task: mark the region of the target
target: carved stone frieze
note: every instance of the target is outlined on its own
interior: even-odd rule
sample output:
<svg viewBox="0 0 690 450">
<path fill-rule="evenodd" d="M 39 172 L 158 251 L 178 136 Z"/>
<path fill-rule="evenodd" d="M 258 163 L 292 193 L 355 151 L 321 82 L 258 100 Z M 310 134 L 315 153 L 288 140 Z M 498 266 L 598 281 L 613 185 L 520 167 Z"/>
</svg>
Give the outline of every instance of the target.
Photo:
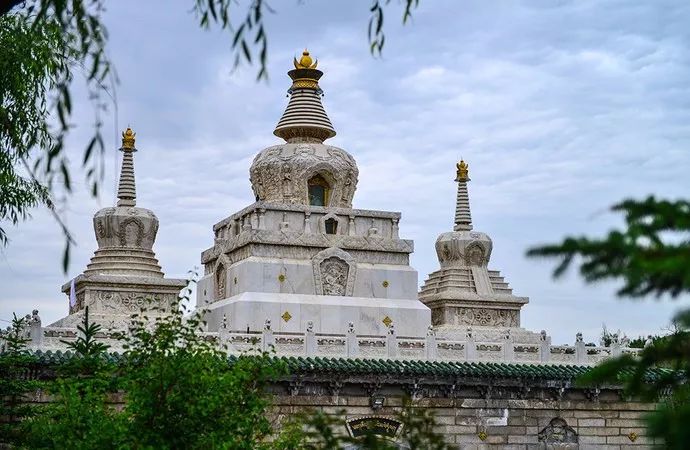
<svg viewBox="0 0 690 450">
<path fill-rule="evenodd" d="M 481 326 L 510 327 L 519 327 L 519 311 L 513 310 L 482 308 L 456 308 L 455 315 L 455 321 L 458 325 Z"/>
<path fill-rule="evenodd" d="M 157 293 L 135 292 L 99 291 L 94 291 L 93 295 L 95 299 L 95 305 L 97 310 L 105 313 L 119 313 L 128 314 L 138 312 L 144 309 L 150 309 L 155 307 L 157 312 L 162 312 L 169 311 L 170 305 L 175 299 L 176 295 L 171 293 L 165 294 Z"/>
<path fill-rule="evenodd" d="M 219 242 L 211 248 L 202 253 L 202 263 L 207 264 L 215 260 L 219 255 L 226 254 L 232 263 L 262 251 L 267 252 L 278 252 L 273 246 L 296 247 L 292 250 L 280 248 L 281 255 L 287 252 L 311 252 L 326 247 L 336 247 L 346 250 L 368 251 L 373 257 L 380 252 L 401 253 L 403 259 L 397 258 L 407 264 L 407 256 L 415 250 L 412 241 L 396 239 L 383 239 L 375 237 L 350 236 L 339 234 L 307 234 L 300 232 L 265 230 L 253 229 Z M 261 245 L 270 247 L 265 247 L 261 251 Z M 252 244 L 251 250 L 247 247 Z M 267 254 L 263 256 L 271 256 Z"/>
</svg>

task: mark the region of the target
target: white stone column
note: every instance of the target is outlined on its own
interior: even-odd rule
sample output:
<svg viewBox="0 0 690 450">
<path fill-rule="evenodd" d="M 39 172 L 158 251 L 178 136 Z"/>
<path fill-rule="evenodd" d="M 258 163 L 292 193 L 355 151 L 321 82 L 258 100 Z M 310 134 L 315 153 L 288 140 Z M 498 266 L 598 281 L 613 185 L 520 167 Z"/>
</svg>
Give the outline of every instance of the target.
<svg viewBox="0 0 690 450">
<path fill-rule="evenodd" d="M 475 338 L 470 327 L 468 326 L 466 334 L 465 349 L 464 347 L 465 359 L 467 361 L 473 361 L 477 359 L 477 355 Z"/>
<path fill-rule="evenodd" d="M 312 231 L 310 218 L 311 212 L 307 211 L 305 211 L 304 224 L 304 233 L 307 234 L 312 234 Z"/>
<path fill-rule="evenodd" d="M 305 342 L 305 352 L 306 356 L 312 356 L 316 355 L 317 351 L 317 343 L 315 334 L 313 328 L 313 322 L 308 320 L 304 338 Z"/>
<path fill-rule="evenodd" d="M 613 337 L 613 341 L 611 344 L 611 357 L 618 357 L 622 355 L 622 348 L 618 335 L 614 335 Z"/>
<path fill-rule="evenodd" d="M 514 357 L 513 337 L 512 336 L 509 328 L 504 335 L 503 350 L 504 362 L 513 362 L 515 358 Z"/>
<path fill-rule="evenodd" d="M 271 323 L 270 319 L 266 319 L 264 327 L 262 334 L 262 352 L 268 352 L 272 351 L 275 347 L 275 339 L 273 333 L 271 329 Z"/>
<path fill-rule="evenodd" d="M 359 354 L 359 350 L 358 341 L 356 336 L 353 322 L 348 322 L 348 328 L 346 338 L 346 353 L 348 357 L 357 357 Z"/>
<path fill-rule="evenodd" d="M 227 352 L 225 353 L 230 353 L 231 351 L 230 335 L 229 334 L 228 322 L 226 314 L 224 312 L 222 321 L 219 326 L 218 330 L 219 342 L 219 346 Z"/>
<path fill-rule="evenodd" d="M 550 361 L 551 353 L 551 337 L 547 335 L 545 330 L 542 330 L 540 334 L 540 361 L 545 363 Z"/>
<path fill-rule="evenodd" d="M 355 220 L 355 216 L 350 214 L 349 218 L 348 229 L 348 235 L 351 236 L 355 236 L 356 234 Z"/>
<path fill-rule="evenodd" d="M 388 358 L 397 358 L 398 354 L 397 336 L 396 335 L 394 325 L 393 323 L 390 324 L 386 340 L 387 354 Z"/>
<path fill-rule="evenodd" d="M 587 360 L 587 349 L 586 349 L 582 334 L 580 331 L 576 335 L 575 349 L 576 359 L 576 363 L 580 365 L 586 364 Z"/>
<path fill-rule="evenodd" d="M 437 357 L 437 348 L 436 335 L 432 325 L 429 325 L 428 330 L 426 336 L 425 348 L 426 360 L 435 360 Z"/>
<path fill-rule="evenodd" d="M 29 335 L 30 341 L 29 346 L 35 348 L 39 348 L 42 346 L 43 338 L 42 322 L 37 310 L 35 309 L 32 314 L 28 322 L 29 330 Z"/>
</svg>

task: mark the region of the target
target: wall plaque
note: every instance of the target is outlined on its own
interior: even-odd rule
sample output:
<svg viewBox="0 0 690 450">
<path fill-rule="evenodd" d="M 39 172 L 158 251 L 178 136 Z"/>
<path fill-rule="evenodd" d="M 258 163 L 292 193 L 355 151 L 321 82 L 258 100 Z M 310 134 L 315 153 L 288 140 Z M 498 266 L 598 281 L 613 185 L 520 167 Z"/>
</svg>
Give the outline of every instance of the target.
<svg viewBox="0 0 690 450">
<path fill-rule="evenodd" d="M 394 439 L 398 437 L 402 430 L 402 423 L 392 418 L 377 416 L 366 416 L 364 417 L 360 417 L 348 419 L 346 422 L 347 429 L 351 436 L 356 438 L 371 433 L 387 438 Z"/>
</svg>

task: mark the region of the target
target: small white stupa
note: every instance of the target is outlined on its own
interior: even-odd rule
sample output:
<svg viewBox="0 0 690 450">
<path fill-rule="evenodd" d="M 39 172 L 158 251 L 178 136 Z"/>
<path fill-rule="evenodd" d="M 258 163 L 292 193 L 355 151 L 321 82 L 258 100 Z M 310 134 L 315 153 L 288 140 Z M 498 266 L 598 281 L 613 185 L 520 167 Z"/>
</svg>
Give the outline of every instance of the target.
<svg viewBox="0 0 690 450">
<path fill-rule="evenodd" d="M 136 189 L 133 158 L 136 134 L 129 128 L 122 133 L 122 146 L 123 158 L 118 190 L 116 206 L 101 209 L 92 217 L 98 248 L 84 272 L 62 286 L 62 290 L 70 299 L 69 315 L 50 325 L 46 338 L 59 337 L 61 328 L 74 329 L 82 321 L 85 308 L 89 307 L 89 321 L 102 324 L 104 330 L 117 332 L 127 330 L 133 314 L 147 308 L 151 320 L 158 314 L 164 314 L 170 310 L 170 305 L 177 297 L 180 291 L 186 284 L 186 280 L 165 278 L 152 247 L 156 238 L 159 222 L 153 211 L 136 206 Z"/>
</svg>

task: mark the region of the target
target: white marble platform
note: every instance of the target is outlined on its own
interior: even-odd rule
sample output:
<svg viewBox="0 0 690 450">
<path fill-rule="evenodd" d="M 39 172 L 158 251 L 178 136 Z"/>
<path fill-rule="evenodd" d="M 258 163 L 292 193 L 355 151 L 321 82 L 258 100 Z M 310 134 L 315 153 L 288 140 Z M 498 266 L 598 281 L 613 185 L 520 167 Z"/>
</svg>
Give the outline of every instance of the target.
<svg viewBox="0 0 690 450">
<path fill-rule="evenodd" d="M 386 335 L 389 329 L 383 319 L 390 318 L 397 334 L 401 336 L 425 336 L 430 322 L 430 309 L 418 301 L 409 299 L 392 299 L 318 295 L 247 292 L 207 305 L 205 317 L 209 331 L 217 331 L 222 324 L 225 315 L 227 328 L 236 331 L 262 331 L 268 318 L 271 322 L 271 328 L 276 332 L 304 332 L 309 322 L 313 323 L 314 332 L 345 335 L 350 321 L 355 325 L 357 335 Z"/>
</svg>

